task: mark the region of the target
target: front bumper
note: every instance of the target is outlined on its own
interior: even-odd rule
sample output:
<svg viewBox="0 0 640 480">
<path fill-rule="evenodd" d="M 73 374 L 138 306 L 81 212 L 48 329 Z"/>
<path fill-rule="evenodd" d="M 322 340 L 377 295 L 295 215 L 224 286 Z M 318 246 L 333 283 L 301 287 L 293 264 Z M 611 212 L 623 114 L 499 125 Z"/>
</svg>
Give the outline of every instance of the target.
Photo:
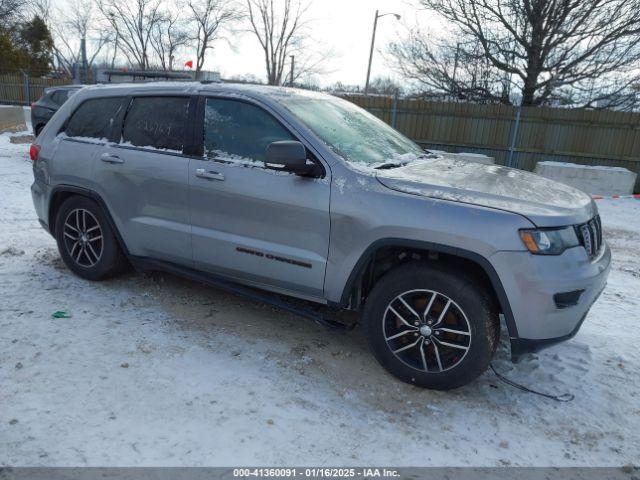
<svg viewBox="0 0 640 480">
<path fill-rule="evenodd" d="M 493 255 L 490 260 L 502 281 L 513 315 L 509 331 L 511 342 L 512 359 L 516 361 L 523 355 L 569 339 L 576 334 L 590 309 L 605 287 L 611 265 L 611 252 L 605 241 L 599 255 L 594 259 L 589 259 L 584 248 L 580 246 L 566 250 L 562 255 L 555 256 L 533 255 L 527 252 L 499 252 Z M 575 304 L 559 306 L 554 297 L 559 293 L 581 291 Z"/>
</svg>

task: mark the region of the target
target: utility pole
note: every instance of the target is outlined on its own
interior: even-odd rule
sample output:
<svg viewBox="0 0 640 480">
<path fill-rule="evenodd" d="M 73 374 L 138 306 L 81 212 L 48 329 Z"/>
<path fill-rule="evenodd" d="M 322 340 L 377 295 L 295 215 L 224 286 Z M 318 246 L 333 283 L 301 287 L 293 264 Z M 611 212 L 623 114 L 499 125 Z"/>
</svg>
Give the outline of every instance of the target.
<svg viewBox="0 0 640 480">
<path fill-rule="evenodd" d="M 394 15 L 398 21 L 402 17 L 398 14 L 394 13 L 389 13 L 379 14 L 379 10 L 376 10 L 375 15 L 371 43 L 366 80 L 364 92 L 366 94 L 368 93 L 370 78 L 371 69 L 373 52 L 374 52 L 375 41 L 377 26 L 378 18 L 380 18 L 389 15 Z"/>
<path fill-rule="evenodd" d="M 119 34 L 119 30 L 115 28 L 116 32 L 114 47 L 114 51 L 111 63 L 111 69 L 114 69 L 116 57 L 118 49 Z M 115 21 L 113 12 L 111 12 L 109 16 L 112 25 L 115 25 Z"/>
<path fill-rule="evenodd" d="M 116 33 L 114 47 L 114 51 L 113 56 L 111 62 L 111 69 L 114 69 L 117 52 L 118 48 L 119 33 L 116 29 Z"/>
<path fill-rule="evenodd" d="M 87 62 L 86 45 L 86 40 L 83 36 L 81 39 L 81 73 L 80 84 L 86 84 L 88 80 Z"/>
<path fill-rule="evenodd" d="M 456 49 L 454 59 L 454 64 L 452 78 L 454 84 L 455 86 L 456 80 L 456 76 L 458 67 L 460 48 L 460 44 L 459 41 L 456 45 Z"/>
<path fill-rule="evenodd" d="M 377 9 L 375 13 L 371 43 L 369 59 L 365 86 L 364 93 L 366 94 L 368 93 L 370 78 L 371 67 L 372 63 L 372 59 L 374 48 L 376 32 L 377 27 L 377 23 L 379 16 L 379 12 Z"/>
<path fill-rule="evenodd" d="M 290 55 L 291 64 L 290 73 L 290 86 L 293 87 L 294 85 L 294 79 L 295 59 L 295 55 Z"/>
</svg>

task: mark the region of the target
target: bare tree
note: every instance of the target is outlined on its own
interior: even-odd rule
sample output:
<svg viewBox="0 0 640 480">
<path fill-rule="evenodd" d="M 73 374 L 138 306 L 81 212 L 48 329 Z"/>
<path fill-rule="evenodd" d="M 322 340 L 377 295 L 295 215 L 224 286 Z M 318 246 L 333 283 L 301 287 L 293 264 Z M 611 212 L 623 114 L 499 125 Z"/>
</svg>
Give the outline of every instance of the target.
<svg viewBox="0 0 640 480">
<path fill-rule="evenodd" d="M 213 48 L 213 44 L 219 37 L 224 28 L 229 26 L 242 17 L 237 4 L 224 0 L 188 0 L 187 4 L 189 12 L 189 21 L 193 26 L 193 32 L 192 41 L 196 48 L 196 77 L 203 67 L 207 50 Z"/>
<path fill-rule="evenodd" d="M 438 45 L 414 32 L 406 41 L 391 46 L 390 50 L 396 57 L 401 70 L 413 77 L 421 77 L 424 84 L 449 92 L 473 92 L 486 98 L 505 100 L 512 85 L 519 89 L 519 100 L 522 105 L 539 105 L 554 102 L 574 102 L 593 103 L 593 99 L 617 99 L 616 104 L 636 81 L 640 58 L 640 0 L 419 0 L 422 6 L 442 16 L 454 29 L 451 36 L 456 41 Z M 485 76 L 479 79 L 468 69 L 470 59 L 475 72 Z"/>
<path fill-rule="evenodd" d="M 158 24 L 166 18 L 160 8 L 161 0 L 130 0 L 126 1 L 114 0 L 98 0 L 98 6 L 118 38 L 118 47 L 130 60 L 136 66 L 141 69 L 148 69 L 150 65 L 152 52 L 151 37 Z"/>
<path fill-rule="evenodd" d="M 337 81 L 325 88 L 325 90 L 329 92 L 344 93 L 359 93 L 361 90 L 361 86 L 356 84 L 346 84 L 341 81 Z"/>
<path fill-rule="evenodd" d="M 100 53 L 107 44 L 113 40 L 111 32 L 105 28 L 94 7 L 95 3 L 93 0 L 69 0 L 65 8 L 56 10 L 51 21 L 54 38 L 54 49 L 55 55 L 61 67 L 71 74 L 73 67 L 81 62 L 81 40 L 85 38 L 87 54 L 87 65 L 91 67 Z"/>
<path fill-rule="evenodd" d="M 405 78 L 409 79 L 426 94 L 432 97 L 440 96 L 445 98 L 481 102 L 485 101 L 510 103 L 509 95 L 512 84 L 510 76 L 502 73 L 488 62 L 477 42 L 468 44 L 463 49 L 461 43 L 452 44 L 448 41 L 440 41 L 422 33 L 417 29 L 412 29 L 402 42 L 391 43 L 388 47 L 389 55 Z"/>
<path fill-rule="evenodd" d="M 307 41 L 305 46 L 297 45 L 292 48 L 290 58 L 289 69 L 285 68 L 286 78 L 281 79 L 284 84 L 308 87 L 316 85 L 315 78 L 320 75 L 332 72 L 327 66 L 328 61 L 336 55 L 333 49 L 329 49 L 321 51 L 311 49 L 308 45 L 312 41 Z"/>
<path fill-rule="evenodd" d="M 303 76 L 305 68 L 308 74 L 311 69 L 317 69 L 324 59 L 320 59 L 316 65 L 305 64 L 302 53 L 304 49 L 304 42 L 308 37 L 307 24 L 304 18 L 310 4 L 303 4 L 301 0 L 247 0 L 248 13 L 251 29 L 259 41 L 264 53 L 268 85 L 281 85 L 286 79 L 285 69 L 291 55 L 296 55 L 296 62 L 302 67 L 297 69 L 297 77 Z M 296 75 L 294 71 L 294 81 Z"/>
<path fill-rule="evenodd" d="M 404 94 L 404 90 L 401 85 L 400 85 L 391 78 L 389 77 L 380 76 L 374 78 L 370 83 L 368 91 L 369 93 L 383 95 L 392 95 L 396 94 L 400 95 Z"/>
<path fill-rule="evenodd" d="M 20 22 L 25 22 L 36 16 L 48 23 L 50 8 L 51 10 L 51 0 L 0 0 L 0 30 L 8 30 L 17 28 Z"/>
<path fill-rule="evenodd" d="M 44 20 L 48 27 L 50 27 L 49 23 L 50 21 L 50 16 L 52 9 L 52 4 L 51 0 L 27 0 L 20 2 L 22 9 L 16 12 L 23 20 L 32 18 L 36 16 Z"/>
<path fill-rule="evenodd" d="M 260 85 L 264 84 L 264 80 L 253 74 L 240 74 L 238 75 L 233 75 L 229 77 L 225 77 L 228 81 L 236 83 L 240 83 Z"/>
<path fill-rule="evenodd" d="M 163 70 L 173 70 L 175 57 L 178 50 L 189 43 L 190 39 L 184 23 L 175 11 L 170 11 L 165 14 L 162 19 L 155 24 L 151 36 L 151 45 Z"/>
<path fill-rule="evenodd" d="M 0 29 L 8 29 L 16 23 L 20 16 L 25 6 L 26 2 L 23 0 L 0 0 Z"/>
</svg>

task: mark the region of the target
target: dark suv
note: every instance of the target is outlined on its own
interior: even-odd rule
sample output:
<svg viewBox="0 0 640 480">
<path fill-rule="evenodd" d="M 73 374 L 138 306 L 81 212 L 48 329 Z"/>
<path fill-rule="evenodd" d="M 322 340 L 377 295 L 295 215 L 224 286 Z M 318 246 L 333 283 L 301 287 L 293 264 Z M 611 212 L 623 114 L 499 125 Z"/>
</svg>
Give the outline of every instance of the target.
<svg viewBox="0 0 640 480">
<path fill-rule="evenodd" d="M 31 104 L 31 117 L 33 132 L 37 137 L 42 129 L 57 110 L 75 93 L 83 86 L 79 85 L 68 85 L 45 89 L 41 98 L 37 101 Z"/>
</svg>

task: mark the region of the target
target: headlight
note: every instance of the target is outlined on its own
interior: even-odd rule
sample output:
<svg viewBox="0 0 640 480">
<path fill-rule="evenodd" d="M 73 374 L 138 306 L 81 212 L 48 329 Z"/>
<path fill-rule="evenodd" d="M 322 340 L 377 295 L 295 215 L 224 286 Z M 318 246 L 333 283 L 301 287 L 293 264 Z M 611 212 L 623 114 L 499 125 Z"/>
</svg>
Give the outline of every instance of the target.
<svg viewBox="0 0 640 480">
<path fill-rule="evenodd" d="M 573 227 L 562 227 L 564 228 L 544 229 L 524 229 L 519 231 L 521 239 L 529 251 L 534 254 L 557 255 L 563 253 L 566 249 L 580 245 L 578 237 Z"/>
</svg>

